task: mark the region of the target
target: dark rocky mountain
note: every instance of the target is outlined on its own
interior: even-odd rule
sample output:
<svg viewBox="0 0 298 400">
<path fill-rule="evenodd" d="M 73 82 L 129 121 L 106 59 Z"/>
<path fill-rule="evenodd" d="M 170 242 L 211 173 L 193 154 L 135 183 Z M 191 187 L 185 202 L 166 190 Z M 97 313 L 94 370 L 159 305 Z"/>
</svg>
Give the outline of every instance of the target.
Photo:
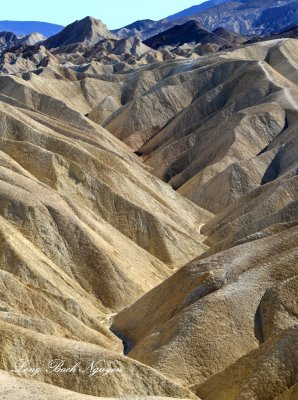
<svg viewBox="0 0 298 400">
<path fill-rule="evenodd" d="M 194 6 L 159 21 L 151 21 L 149 27 L 147 23 L 138 20 L 138 36 L 147 39 L 176 25 L 181 25 L 190 20 L 196 20 L 208 30 L 213 31 L 218 28 L 222 27 L 231 31 L 245 35 L 253 34 L 264 35 L 274 32 L 278 32 L 288 26 L 292 26 L 297 24 L 297 10 L 298 0 L 280 0 L 277 2 L 274 0 L 247 0 L 231 1 L 211 0 L 200 5 Z M 116 36 L 121 37 L 135 34 L 135 28 L 128 26 L 115 31 L 114 32 Z"/>
<path fill-rule="evenodd" d="M 249 40 L 248 40 L 247 44 L 249 44 L 264 41 L 268 41 L 276 39 L 287 39 L 285 38 L 294 39 L 298 39 L 298 26 L 294 26 L 277 33 L 275 33 L 261 37 L 254 37 Z"/>
<path fill-rule="evenodd" d="M 165 19 L 170 20 L 176 20 L 178 19 L 187 17 L 192 16 L 198 13 L 206 10 L 212 7 L 217 6 L 230 1 L 228 0 L 208 0 L 210 1 L 206 1 L 201 4 L 192 6 L 192 7 L 185 9 L 182 11 L 169 16 Z M 241 3 L 241 0 L 237 1 Z"/>
<path fill-rule="evenodd" d="M 219 28 L 213 32 L 211 32 L 205 29 L 196 21 L 189 21 L 182 25 L 177 25 L 164 32 L 161 33 L 143 42 L 148 46 L 154 49 L 166 46 L 180 46 L 186 43 L 191 43 L 204 45 L 207 44 L 215 44 L 221 46 L 229 46 L 233 43 L 242 43 L 246 40 L 240 35 L 228 31 L 223 28 Z"/>
<path fill-rule="evenodd" d="M 249 37 L 241 35 L 237 33 L 233 32 L 221 27 L 219 27 L 213 31 L 213 35 L 214 34 L 224 39 L 231 44 L 241 44 L 247 41 Z"/>
<path fill-rule="evenodd" d="M 223 27 L 232 31 L 242 34 L 258 34 L 262 35 L 283 29 L 285 26 L 289 26 L 297 23 L 297 0 L 282 0 L 278 1 L 272 0 L 241 0 L 236 2 L 230 1 L 221 2 L 223 4 L 214 5 L 210 1 L 210 7 L 202 11 L 192 13 L 190 8 L 188 11 L 189 15 L 185 16 L 186 19 L 192 18 L 196 19 L 209 30 L 213 30 L 219 27 Z M 175 15 L 177 19 L 181 18 L 179 13 Z"/>
<path fill-rule="evenodd" d="M 229 1 L 227 0 L 211 0 L 203 3 L 199 5 L 191 7 L 176 14 L 169 16 L 166 18 L 158 21 L 154 21 L 149 19 L 136 21 L 122 28 L 114 30 L 114 34 L 118 37 L 137 36 L 143 39 L 147 39 L 158 34 L 159 33 L 169 29 L 179 23 L 183 24 L 185 21 L 190 19 L 186 17 L 190 17 L 201 11 L 203 11 L 211 7 Z"/>
<path fill-rule="evenodd" d="M 91 45 L 95 44 L 101 40 L 106 39 L 115 39 L 114 35 L 108 30 L 107 26 L 101 21 L 89 16 L 81 20 L 76 21 L 66 27 L 59 33 L 51 37 L 44 42 L 44 46 L 47 48 L 54 48 L 71 44 L 78 43 L 83 43 Z"/>
<path fill-rule="evenodd" d="M 283 28 L 289 26 L 298 25 L 298 2 L 293 0 L 290 4 L 286 4 L 282 6 L 278 6 L 264 10 L 257 20 L 256 20 L 254 25 L 259 28 L 261 28 L 263 32 L 278 32 Z"/>
<path fill-rule="evenodd" d="M 49 37 L 54 35 L 60 32 L 64 27 L 60 25 L 50 23 L 34 21 L 0 21 L 0 31 L 4 31 L 11 32 L 19 36 L 29 35 L 33 32 L 38 32 L 44 36 Z"/>
<path fill-rule="evenodd" d="M 298 26 L 294 26 L 292 27 L 287 29 L 283 31 L 278 34 L 272 35 L 273 37 L 280 38 L 298 38 Z"/>
</svg>

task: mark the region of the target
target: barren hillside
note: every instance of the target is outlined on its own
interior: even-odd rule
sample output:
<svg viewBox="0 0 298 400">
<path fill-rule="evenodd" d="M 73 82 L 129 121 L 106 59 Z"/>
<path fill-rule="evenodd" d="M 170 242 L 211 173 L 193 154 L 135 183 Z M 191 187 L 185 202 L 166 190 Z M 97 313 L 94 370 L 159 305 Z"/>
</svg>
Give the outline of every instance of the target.
<svg viewBox="0 0 298 400">
<path fill-rule="evenodd" d="M 88 399 L 129 397 L 221 400 L 297 400 L 298 163 L 298 40 L 284 38 L 247 44 L 237 41 L 228 49 L 207 51 L 203 56 L 191 46 L 191 57 L 170 48 L 152 50 L 137 38 L 117 39 L 98 21 L 88 18 L 75 23 L 43 44 L 20 44 L 1 55 L 0 99 L 0 399 Z M 56 359 L 65 361 L 64 368 L 74 368 L 73 372 L 59 373 L 48 365 Z M 91 374 L 87 372 L 94 361 L 111 372 Z M 69 36 L 79 22 L 85 24 L 79 35 Z M 33 374 L 30 365 L 39 368 Z M 234 36 L 220 29 L 222 35 Z"/>
</svg>

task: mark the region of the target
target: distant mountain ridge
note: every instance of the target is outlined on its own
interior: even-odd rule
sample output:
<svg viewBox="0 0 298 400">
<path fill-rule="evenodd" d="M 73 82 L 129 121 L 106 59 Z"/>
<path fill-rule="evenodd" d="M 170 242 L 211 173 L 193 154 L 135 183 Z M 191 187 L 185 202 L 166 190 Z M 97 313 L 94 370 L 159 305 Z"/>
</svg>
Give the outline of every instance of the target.
<svg viewBox="0 0 298 400">
<path fill-rule="evenodd" d="M 222 28 L 218 28 L 212 32 L 207 30 L 196 21 L 191 20 L 182 25 L 177 25 L 144 41 L 144 44 L 156 50 L 165 46 L 181 46 L 185 44 L 197 44 L 204 45 L 211 44 L 216 45 L 220 48 L 225 47 L 229 47 L 236 43 L 241 44 L 248 40 L 248 38 Z"/>
<path fill-rule="evenodd" d="M 156 21 L 145 19 L 147 20 L 139 20 L 123 27 L 118 29 L 112 30 L 116 37 L 123 38 L 132 36 L 136 36 L 143 40 L 149 39 L 149 38 L 154 36 L 161 32 L 165 31 L 176 25 L 176 21 L 171 22 L 166 19 L 158 21 Z"/>
<path fill-rule="evenodd" d="M 242 35 L 265 35 L 280 32 L 287 28 L 298 25 L 298 0 L 239 0 L 235 1 L 229 0 L 210 0 L 193 6 L 171 15 L 158 21 L 148 19 L 136 21 L 130 24 L 115 30 L 109 31 L 103 24 L 99 29 L 99 34 L 90 39 L 93 43 L 99 37 L 107 38 L 114 34 L 118 39 L 135 36 L 142 40 L 146 40 L 177 25 L 182 25 L 188 21 L 194 20 L 201 24 L 206 30 L 213 31 L 220 27 Z M 36 21 L 0 21 L 0 32 L 11 32 L 18 36 L 26 36 L 36 31 L 48 39 L 58 35 L 66 28 L 61 25 Z M 79 31 L 73 35 L 72 43 L 81 41 L 83 35 L 86 27 L 76 26 L 71 27 Z M 60 39 L 57 45 L 61 45 Z M 65 39 L 68 43 L 70 39 Z M 78 39 L 74 38 L 78 35 Z"/>
<path fill-rule="evenodd" d="M 198 5 L 195 5 L 189 8 L 182 10 L 182 11 L 169 16 L 165 19 L 170 20 L 175 20 L 193 15 L 194 15 L 199 12 L 203 11 L 215 6 L 221 5 L 221 4 L 229 2 L 231 0 L 210 0 L 202 3 Z M 244 2 L 240 0 L 239 0 L 238 2 Z"/>
<path fill-rule="evenodd" d="M 160 20 L 161 21 L 150 21 L 146 20 L 131 24 L 119 29 L 113 31 L 117 37 L 131 36 L 137 34 L 139 38 L 145 40 L 171 28 L 176 25 L 181 25 L 190 20 L 196 20 L 208 30 L 213 31 L 218 28 L 222 27 L 230 31 L 244 35 L 256 34 L 257 35 L 265 35 L 281 31 L 287 27 L 298 25 L 298 12 L 297 8 L 298 4 L 298 0 L 281 0 L 277 1 L 273 0 L 239 0 L 235 1 L 227 0 L 211 0 L 189 8 Z"/>
<path fill-rule="evenodd" d="M 52 36 L 60 32 L 64 27 L 60 25 L 44 22 L 32 21 L 11 21 L 5 20 L 0 22 L 0 31 L 12 32 L 18 36 L 22 36 L 29 35 L 34 32 L 37 32 L 41 34 L 46 37 Z"/>
</svg>

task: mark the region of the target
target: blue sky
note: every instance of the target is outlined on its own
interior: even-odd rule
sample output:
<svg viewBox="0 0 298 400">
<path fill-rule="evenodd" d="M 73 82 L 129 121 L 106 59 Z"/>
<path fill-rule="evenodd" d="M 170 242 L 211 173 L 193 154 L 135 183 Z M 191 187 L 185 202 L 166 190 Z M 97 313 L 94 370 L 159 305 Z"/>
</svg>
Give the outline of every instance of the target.
<svg viewBox="0 0 298 400">
<path fill-rule="evenodd" d="M 65 25 L 75 20 L 80 19 L 88 15 L 101 19 L 107 24 L 110 29 L 121 27 L 136 20 L 148 18 L 153 19 L 160 19 L 174 13 L 194 5 L 202 3 L 202 0 L 38 0 L 9 0 L 1 3 L 1 11 L 0 20 L 30 20 L 50 22 Z"/>
</svg>

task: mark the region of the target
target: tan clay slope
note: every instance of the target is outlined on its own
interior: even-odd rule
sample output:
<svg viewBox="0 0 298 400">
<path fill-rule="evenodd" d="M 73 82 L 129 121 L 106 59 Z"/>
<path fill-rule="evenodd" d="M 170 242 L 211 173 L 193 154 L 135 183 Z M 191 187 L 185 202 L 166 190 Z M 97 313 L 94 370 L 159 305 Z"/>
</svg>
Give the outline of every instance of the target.
<svg viewBox="0 0 298 400">
<path fill-rule="evenodd" d="M 273 400 L 279 398 L 291 398 L 297 383 L 297 342 L 298 210 L 297 93 L 294 70 L 297 52 L 290 52 L 298 46 L 296 41 L 284 41 L 238 50 L 225 55 L 208 58 L 209 65 L 187 73 L 183 72 L 184 86 L 173 80 L 169 86 L 165 82 L 158 84 L 142 96 L 138 97 L 111 121 L 111 125 L 133 107 L 137 108 L 144 127 L 142 135 L 132 131 L 132 139 L 149 139 L 139 151 L 146 155 L 146 164 L 152 166 L 155 174 L 171 183 L 178 191 L 215 214 L 202 228 L 209 250 L 114 317 L 113 330 L 121 334 L 127 342 L 129 356 L 155 368 L 173 380 L 190 388 L 203 399 L 242 400 Z M 164 128 L 155 134 L 152 129 L 150 109 L 145 114 L 140 111 L 153 102 L 155 112 L 159 105 L 158 101 L 163 98 L 166 110 L 160 117 L 166 120 L 173 111 L 168 90 L 174 92 L 176 84 L 179 88 L 179 98 L 188 99 L 182 95 L 184 89 L 188 93 L 188 79 L 194 79 L 199 72 L 202 93 L 192 99 L 190 105 L 174 115 Z M 197 81 L 193 80 L 193 87 L 198 88 Z"/>
<path fill-rule="evenodd" d="M 278 232 L 298 224 L 298 176 L 293 174 L 293 176 L 283 177 L 277 179 L 250 192 L 235 202 L 213 218 L 204 226 L 202 230 L 208 237 L 206 243 L 211 247 L 205 255 L 212 254 L 244 242 L 258 239 Z"/>
<path fill-rule="evenodd" d="M 14 83 L 14 79 L 3 77 L 2 82 L 5 94 L 1 94 L 0 111 L 0 232 L 1 262 L 0 275 L 1 297 L 0 320 L 5 321 L 14 341 L 14 326 L 56 338 L 59 354 L 59 342 L 63 337 L 90 343 L 118 352 L 122 352 L 122 343 L 108 328 L 110 315 L 135 301 L 143 294 L 172 274 L 173 270 L 204 251 L 208 247 L 201 242 L 205 239 L 200 233 L 200 227 L 210 218 L 209 214 L 174 192 L 172 188 L 152 176 L 126 147 L 107 132 L 64 104 L 61 110 L 61 101 L 39 92 L 26 89 L 18 91 L 23 86 Z M 2 368 L 8 368 L 6 354 L 1 353 Z M 34 345 L 26 349 L 36 355 Z M 5 334 L 1 331 L 0 337 L 5 341 Z"/>
<path fill-rule="evenodd" d="M 298 40 L 280 40 L 257 44 L 226 53 L 220 53 L 194 61 L 165 64 L 144 70 L 139 79 L 138 88 L 130 102 L 112 114 L 104 124 L 110 131 L 143 156 L 147 165 L 151 166 L 155 175 L 168 182 L 183 195 L 202 207 L 214 213 L 220 212 L 229 204 L 260 185 L 263 179 L 272 179 L 268 173 L 275 156 L 281 149 L 277 138 L 286 130 L 296 130 L 298 105 L 297 70 Z M 219 187 L 220 195 L 215 195 Z M 152 74 L 159 79 L 152 79 Z"/>
<path fill-rule="evenodd" d="M 184 130 L 193 128 L 194 122 L 199 123 L 203 118 L 224 107 L 226 102 L 237 104 L 239 109 L 256 104 L 269 90 L 268 79 L 263 82 L 265 74 L 258 65 L 262 62 L 266 65 L 265 59 L 270 50 L 278 46 L 288 46 L 293 42 L 291 46 L 295 48 L 297 44 L 296 40 L 266 42 L 226 53 L 221 53 L 196 60 L 191 60 L 176 62 L 171 61 L 143 68 L 138 79 L 137 91 L 132 91 L 131 103 L 127 104 L 113 115 L 107 125 L 113 133 L 127 142 L 131 141 L 134 147 L 140 147 L 149 141 L 144 150 L 151 151 L 155 148 L 154 144 L 157 140 L 158 147 L 170 138 L 164 138 L 165 133 L 154 140 L 151 139 L 170 123 L 172 128 L 176 126 L 179 120 L 179 114 L 195 101 L 197 101 L 204 95 L 214 100 L 211 104 L 207 103 L 201 110 L 201 114 L 192 115 L 186 126 L 184 124 Z M 241 77 L 244 73 L 250 81 L 241 82 Z M 218 93 L 227 85 L 231 86 L 222 94 Z M 159 108 L 164 112 L 159 115 L 154 114 Z M 250 94 L 249 98 L 242 97 L 246 92 Z M 240 74 L 240 83 L 234 80 Z M 251 91 L 260 82 L 258 90 Z M 233 81 L 235 85 L 240 84 L 232 91 Z M 249 75 L 248 67 L 254 75 Z M 130 78 L 131 86 L 135 83 Z M 138 139 L 136 143 L 133 138 Z M 253 80 L 257 77 L 258 81 Z"/>
<path fill-rule="evenodd" d="M 1 298 L 0 302 L 1 344 L 0 368 L 10 371 L 17 359 L 26 357 L 42 364 L 61 356 L 88 360 L 105 357 L 104 349 L 112 350 L 109 356 L 111 360 L 121 359 L 125 366 L 125 374 L 100 381 L 96 384 L 91 380 L 83 384 L 78 376 L 75 383 L 67 376 L 58 377 L 50 383 L 82 393 L 101 396 L 138 395 L 163 395 L 185 398 L 193 395 L 147 367 L 120 356 L 123 346 L 120 339 L 109 330 L 109 317 L 129 305 L 173 273 L 173 269 L 178 268 L 207 249 L 199 229 L 212 216 L 172 190 L 173 189 L 150 174 L 131 151 L 109 133 L 60 100 L 43 93 L 41 82 L 38 91 L 18 82 L 18 78 L 1 77 L 0 110 L 0 247 L 1 261 L 0 276 Z M 37 379 L 48 381 L 53 378 L 39 376 Z M 127 384 L 132 375 L 134 380 Z"/>
<path fill-rule="evenodd" d="M 199 230 L 199 224 L 206 222 L 209 214 L 201 210 L 175 193 L 171 188 L 165 185 L 145 171 L 135 157 L 130 155 L 121 144 L 117 142 L 106 132 L 80 116 L 81 126 L 67 126 L 61 122 L 39 113 L 15 108 L 1 102 L 2 134 L 3 142 L 2 149 L 24 168 L 38 179 L 56 191 L 60 191 L 62 195 L 73 195 L 66 198 L 69 203 L 76 201 L 77 208 L 80 201 L 87 216 L 88 212 L 106 220 L 112 225 L 139 245 L 167 263 L 172 264 L 171 256 L 163 255 L 161 240 L 154 245 L 147 237 L 148 233 L 142 225 L 142 218 L 147 218 L 147 225 L 152 222 L 152 236 L 158 237 L 158 229 L 164 230 L 169 223 L 173 228 L 173 232 L 168 231 L 164 242 L 172 240 L 175 235 L 181 236 L 181 243 L 192 243 L 200 241 Z M 188 248 L 180 251 L 177 246 L 177 252 L 181 254 L 181 261 L 172 259 L 175 266 L 183 263 L 185 258 L 192 257 L 187 255 Z M 126 208 L 130 210 L 135 209 L 135 223 L 130 217 L 128 222 L 124 212 Z M 133 229 L 126 224 L 129 222 L 139 224 L 139 229 Z M 159 218 L 163 221 L 162 226 L 157 227 Z M 23 156 L 30 153 L 36 157 Z M 68 116 L 71 122 L 76 123 L 71 118 L 71 114 Z M 118 203 L 113 205 L 112 198 Z M 88 200 L 84 197 L 89 193 Z M 156 245 L 160 248 L 154 250 Z M 65 106 L 65 112 L 69 111 Z M 42 161 L 39 166 L 38 160 Z M 189 213 L 190 209 L 195 212 Z M 139 230 L 141 234 L 135 233 Z M 107 216 L 103 215 L 105 211 Z"/>
<path fill-rule="evenodd" d="M 246 384 L 251 393 L 256 393 L 255 397 L 238 397 L 244 399 L 275 399 L 268 391 L 262 398 L 263 390 L 262 379 L 255 383 L 252 378 L 262 372 L 263 347 L 259 345 L 265 343 L 265 349 L 271 346 L 269 340 L 273 340 L 277 349 L 272 353 L 265 351 L 267 362 L 274 370 L 266 379 L 276 379 L 274 395 L 282 393 L 295 383 L 296 376 L 294 366 L 296 358 L 294 348 L 286 330 L 297 325 L 297 283 L 298 231 L 297 226 L 266 238 L 256 240 L 190 263 L 160 285 L 145 295 L 133 305 L 117 315 L 114 320 L 114 328 L 123 334 L 130 346 L 129 356 L 153 367 L 181 385 L 204 385 L 204 391 L 198 393 L 203 398 L 216 399 L 216 395 L 208 397 L 209 390 L 213 394 L 213 376 L 220 373 L 233 364 L 243 382 L 238 391 L 233 389 L 233 373 L 221 381 L 221 399 L 236 400 L 242 386 Z M 243 371 L 239 359 L 255 350 L 256 364 L 255 370 L 249 370 L 251 363 L 247 364 L 248 371 Z M 292 329 L 290 335 L 296 340 L 297 336 Z M 284 348 L 283 341 L 289 342 L 289 347 Z M 283 357 L 289 360 L 286 364 Z"/>
<path fill-rule="evenodd" d="M 4 371 L 0 371 L 0 394 L 2 400 L 47 400 L 51 399 L 62 400 L 99 400 L 118 399 L 111 397 L 98 397 L 81 394 L 80 393 L 65 389 L 45 383 L 17 377 Z M 169 397 L 147 396 L 137 396 L 138 400 L 169 400 Z M 121 399 L 125 400 L 136 399 L 136 396 L 129 396 L 121 396 Z"/>
<path fill-rule="evenodd" d="M 273 400 L 278 396 L 291 396 L 295 386 L 295 372 L 291 356 L 284 359 L 284 350 L 292 353 L 291 341 L 295 340 L 298 242 L 297 217 L 297 133 L 296 40 L 260 43 L 249 47 L 196 60 L 157 63 L 126 72 L 96 63 L 59 65 L 59 58 L 50 54 L 52 66 L 13 76 L 0 76 L 0 368 L 10 383 L 7 371 L 11 371 L 18 359 L 33 360 L 43 369 L 31 383 L 18 380 L 14 384 L 28 396 L 40 389 L 45 397 L 50 390 L 45 384 L 54 385 L 58 396 L 69 396 L 61 388 L 88 395 L 110 397 L 142 395 L 196 398 L 185 386 L 201 396 L 215 400 L 218 388 L 227 380 L 220 394 L 224 400 Z M 104 360 L 123 369 L 123 373 L 89 378 L 76 375 L 47 374 L 46 365 L 53 358 L 66 359 L 71 364 Z M 124 42 L 118 51 L 134 52 L 134 43 Z M 158 177 L 169 182 L 189 199 L 184 198 Z M 142 152 L 146 161 L 144 166 L 133 150 Z M 274 396 L 268 388 L 277 374 Z M 119 337 L 123 339 L 129 357 L 123 356 L 123 344 Z M 120 141 L 96 122 L 108 128 Z M 249 367 L 242 367 L 247 358 Z"/>
<path fill-rule="evenodd" d="M 269 340 L 258 349 L 253 351 L 228 368 L 220 374 L 216 375 L 204 384 L 195 386 L 190 388 L 196 393 L 202 396 L 203 400 L 227 400 L 235 398 L 240 400 L 266 398 L 270 398 L 278 400 L 293 400 L 297 399 L 298 391 L 297 381 L 295 376 L 297 373 L 296 355 L 298 342 L 297 338 L 298 334 L 298 327 L 293 327 Z M 292 371 L 291 375 L 288 371 Z M 225 390 L 221 389 L 225 386 Z"/>
<path fill-rule="evenodd" d="M 41 334 L 0 321 L 1 333 L 0 339 L 1 349 L 0 370 L 9 371 L 15 376 L 29 378 L 34 381 L 30 385 L 33 390 L 44 387 L 46 383 L 57 387 L 53 390 L 59 394 L 58 387 L 89 395 L 103 397 L 112 397 L 145 395 L 197 399 L 193 393 L 170 381 L 166 377 L 149 367 L 114 352 L 106 350 L 93 344 L 58 338 L 53 335 L 47 335 Z M 28 363 L 31 367 L 39 369 L 34 377 L 28 372 L 13 372 L 20 368 L 20 359 Z M 55 359 L 64 361 L 64 368 L 75 368 L 76 373 L 64 372 L 55 363 Z M 114 371 L 109 373 L 99 373 L 100 368 L 106 371 Z M 8 390 L 8 381 L 3 388 Z"/>
</svg>

